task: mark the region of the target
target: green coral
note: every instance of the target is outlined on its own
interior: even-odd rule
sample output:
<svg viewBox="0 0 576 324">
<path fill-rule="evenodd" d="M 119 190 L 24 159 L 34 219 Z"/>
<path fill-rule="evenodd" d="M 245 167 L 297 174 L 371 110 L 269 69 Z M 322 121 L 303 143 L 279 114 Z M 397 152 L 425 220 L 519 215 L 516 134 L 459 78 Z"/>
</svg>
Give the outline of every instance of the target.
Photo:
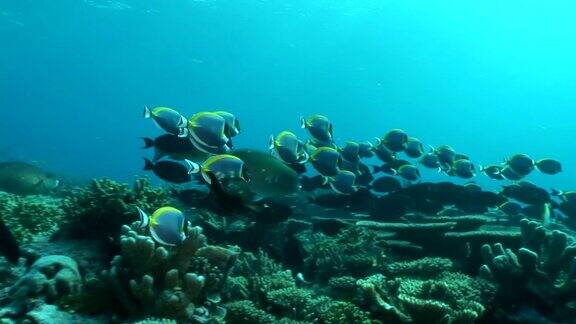
<svg viewBox="0 0 576 324">
<path fill-rule="evenodd" d="M 348 301 L 341 301 L 319 294 L 319 290 L 313 290 L 306 287 L 298 287 L 298 283 L 290 270 L 285 270 L 263 252 L 253 253 L 242 253 L 239 257 L 237 263 L 230 273 L 226 289 L 226 297 L 230 300 L 236 300 L 228 304 L 229 313 L 228 318 L 232 318 L 236 323 L 248 323 L 244 318 L 252 319 L 257 318 L 263 318 L 264 323 L 273 319 L 281 319 L 275 322 L 292 323 L 302 322 L 339 323 L 347 322 L 360 323 L 369 323 L 369 318 L 367 313 Z M 306 286 L 307 284 L 301 280 L 300 284 Z"/>
<path fill-rule="evenodd" d="M 376 243 L 376 234 L 359 227 L 353 227 L 343 230 L 334 237 L 319 233 L 301 232 L 298 236 L 307 255 L 305 259 L 306 273 L 311 277 L 322 282 L 327 281 L 330 277 L 337 276 L 347 276 L 362 277 L 376 272 L 383 266 L 385 259 L 382 249 Z"/>
<path fill-rule="evenodd" d="M 48 196 L 19 196 L 7 193 L 0 192 L 0 216 L 20 243 L 26 243 L 41 237 L 48 238 L 58 229 L 58 226 L 65 217 L 65 213 L 61 205 L 61 199 Z"/>
<path fill-rule="evenodd" d="M 455 270 L 455 266 L 452 260 L 444 258 L 432 257 L 425 257 L 417 260 L 397 262 L 392 263 L 385 266 L 385 273 L 389 276 L 400 276 L 423 277 L 434 277 L 446 271 L 451 271 Z"/>
<path fill-rule="evenodd" d="M 130 319 L 139 319 L 145 316 L 155 316 L 182 322 L 199 323 L 208 321 L 219 323 L 226 315 L 225 309 L 220 306 L 220 292 L 225 283 L 228 271 L 236 259 L 237 251 L 209 245 L 207 244 L 201 228 L 188 226 L 186 230 L 187 236 L 181 244 L 169 248 L 159 245 L 134 222 L 131 227 L 123 226 L 120 241 L 121 253 L 113 258 L 109 268 L 98 277 L 90 279 L 82 298 L 72 301 L 71 306 L 80 311 L 101 312 L 103 308 L 98 306 L 115 305 L 106 311 L 113 314 L 126 316 Z M 94 297 L 99 298 L 105 293 L 108 302 L 101 305 L 90 304 Z"/>
<path fill-rule="evenodd" d="M 170 204 L 171 200 L 168 194 L 164 189 L 152 187 L 150 181 L 146 178 L 138 178 L 132 187 L 107 179 L 93 180 L 87 188 L 79 189 L 69 195 L 63 202 L 63 206 L 67 213 L 66 220 L 61 232 L 62 236 L 81 239 L 105 239 L 109 237 L 118 238 L 120 227 L 137 219 L 137 206 L 146 211 L 151 211 Z"/>
<path fill-rule="evenodd" d="M 226 322 L 232 324 L 250 324 L 254 323 L 269 324 L 276 323 L 276 318 L 263 310 L 256 307 L 252 301 L 246 300 L 242 300 L 227 304 L 227 311 Z"/>
<path fill-rule="evenodd" d="M 427 279 L 407 277 L 400 277 L 389 279 L 382 275 L 375 275 L 358 281 L 359 290 L 363 297 L 362 305 L 370 310 L 379 320 L 406 323 L 432 323 L 436 322 L 457 323 L 472 323 L 483 314 L 486 305 L 492 300 L 495 290 L 494 286 L 484 280 L 472 278 L 464 274 L 452 272 L 445 272 Z"/>
</svg>

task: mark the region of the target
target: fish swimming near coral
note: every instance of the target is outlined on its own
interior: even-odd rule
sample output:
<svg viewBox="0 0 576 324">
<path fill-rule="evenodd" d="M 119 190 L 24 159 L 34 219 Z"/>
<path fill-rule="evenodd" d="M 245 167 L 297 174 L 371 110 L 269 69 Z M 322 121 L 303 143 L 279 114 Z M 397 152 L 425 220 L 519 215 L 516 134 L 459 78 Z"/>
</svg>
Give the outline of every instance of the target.
<svg viewBox="0 0 576 324">
<path fill-rule="evenodd" d="M 46 194 L 59 186 L 59 180 L 55 178 L 55 176 L 33 165 L 23 162 L 13 161 L 15 162 L 0 162 L 0 190 L 19 195 Z"/>
<path fill-rule="evenodd" d="M 154 156 L 152 161 L 155 162 L 166 156 L 172 159 L 179 160 L 185 160 L 185 159 L 196 162 L 204 161 L 210 155 L 197 149 L 188 138 L 184 138 L 171 134 L 164 134 L 153 139 L 147 137 L 143 137 L 144 144 L 143 149 L 154 148 Z"/>
<path fill-rule="evenodd" d="M 250 181 L 241 181 L 240 184 L 246 191 L 251 193 L 260 198 L 271 197 L 280 197 L 296 193 L 299 189 L 299 179 L 298 174 L 281 160 L 265 152 L 251 149 L 240 149 L 233 150 L 230 154 L 239 158 L 246 164 L 246 173 Z"/>
<path fill-rule="evenodd" d="M 158 243 L 169 246 L 174 246 L 182 242 L 186 237 L 184 230 L 184 227 L 186 222 L 185 217 L 181 211 L 172 207 L 161 207 L 155 211 L 150 217 L 141 209 L 137 208 L 140 218 L 140 228 L 148 228 L 153 239 Z"/>
<path fill-rule="evenodd" d="M 220 180 L 211 172 L 206 175 L 211 178 L 209 184 L 210 188 L 209 195 L 200 198 L 196 194 L 191 204 L 197 207 L 204 208 L 223 215 L 237 215 L 241 213 L 251 215 L 257 222 L 264 223 L 275 223 L 283 221 L 292 215 L 292 209 L 288 206 L 270 199 L 265 198 L 257 201 L 248 201 L 240 194 L 226 190 Z"/>
<path fill-rule="evenodd" d="M 147 171 L 151 171 L 162 180 L 173 183 L 180 184 L 189 182 L 193 180 L 191 175 L 196 168 L 196 164 L 188 160 L 184 160 L 185 164 L 175 161 L 164 160 L 154 163 L 148 159 L 144 158 L 145 164 L 143 169 Z"/>
</svg>

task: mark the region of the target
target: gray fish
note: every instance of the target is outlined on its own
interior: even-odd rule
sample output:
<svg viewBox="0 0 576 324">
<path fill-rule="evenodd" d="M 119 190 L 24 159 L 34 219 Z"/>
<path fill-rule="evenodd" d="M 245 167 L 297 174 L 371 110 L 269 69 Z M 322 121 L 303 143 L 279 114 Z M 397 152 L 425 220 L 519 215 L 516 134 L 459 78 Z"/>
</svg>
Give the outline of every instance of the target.
<svg viewBox="0 0 576 324">
<path fill-rule="evenodd" d="M 175 135 L 179 135 L 183 129 L 187 128 L 187 122 L 186 118 L 182 116 L 179 112 L 171 108 L 165 107 L 157 107 L 150 109 L 145 105 L 144 114 L 144 118 L 151 119 L 155 122 L 158 127 L 171 134 Z"/>
<path fill-rule="evenodd" d="M 483 173 L 488 177 L 495 180 L 504 180 L 506 179 L 501 173 L 504 168 L 504 167 L 497 165 L 491 165 L 484 167 L 480 165 L 479 168 L 481 173 L 482 172 Z"/>
<path fill-rule="evenodd" d="M 515 172 L 519 175 L 523 177 L 531 173 L 535 169 L 535 164 L 534 160 L 525 154 L 516 154 L 506 160 L 505 163 L 507 165 Z"/>
<path fill-rule="evenodd" d="M 240 124 L 238 119 L 232 113 L 225 111 L 215 111 L 214 113 L 224 118 L 225 122 L 225 127 L 224 132 L 227 137 L 230 138 L 237 136 L 240 132 Z"/>
<path fill-rule="evenodd" d="M 382 143 L 387 148 L 393 152 L 399 152 L 403 151 L 407 148 L 408 142 L 408 136 L 403 130 L 399 129 L 392 129 L 383 136 Z"/>
<path fill-rule="evenodd" d="M 381 166 L 373 166 L 373 173 L 377 173 L 382 172 L 389 174 L 394 175 L 398 172 L 396 171 L 401 167 L 405 165 L 409 165 L 411 164 L 409 161 L 400 159 L 396 159 L 386 163 L 385 163 Z"/>
<path fill-rule="evenodd" d="M 342 158 L 350 162 L 359 162 L 360 160 L 360 146 L 357 142 L 348 141 L 344 147 L 340 148 L 340 153 L 342 156 Z"/>
<path fill-rule="evenodd" d="M 440 162 L 438 156 L 434 153 L 427 153 L 420 158 L 419 163 L 423 165 L 424 167 L 432 169 L 436 169 L 439 170 L 440 168 Z"/>
<path fill-rule="evenodd" d="M 181 211 L 175 208 L 167 206 L 168 207 L 162 207 L 157 210 L 149 217 L 144 211 L 137 207 L 140 218 L 140 228 L 144 228 L 148 227 L 151 235 L 154 240 L 162 245 L 173 246 L 180 244 L 186 237 L 184 232 L 185 218 Z"/>
<path fill-rule="evenodd" d="M 474 167 L 474 166 L 470 161 L 465 159 L 460 159 L 462 160 L 458 160 L 454 161 L 451 170 L 454 175 L 461 178 L 467 179 L 471 178 L 475 176 Z"/>
<path fill-rule="evenodd" d="M 15 194 L 21 195 L 44 194 L 58 187 L 60 182 L 51 174 L 33 165 L 23 162 L 12 161 L 14 162 L 0 162 L 0 190 Z"/>
<path fill-rule="evenodd" d="M 386 146 L 381 143 L 378 143 L 373 149 L 373 151 L 376 155 L 382 162 L 387 163 L 394 161 L 396 158 L 396 154 L 388 149 Z"/>
<path fill-rule="evenodd" d="M 355 185 L 355 181 L 356 177 L 354 173 L 349 171 L 340 170 L 337 175 L 329 180 L 329 184 L 332 189 L 337 193 L 341 194 L 348 195 L 355 193 L 357 189 Z"/>
<path fill-rule="evenodd" d="M 276 155 L 281 159 L 288 164 L 294 164 L 298 163 L 301 164 L 307 162 L 309 157 L 307 153 L 304 148 L 304 143 L 299 140 L 296 135 L 291 132 L 287 131 L 281 131 L 276 138 L 272 134 L 270 137 L 269 144 L 269 148 L 272 154 Z"/>
<path fill-rule="evenodd" d="M 517 203 L 513 202 L 506 202 L 497 207 L 507 215 L 510 216 L 515 216 L 519 215 L 522 211 L 523 209 L 521 205 Z"/>
<path fill-rule="evenodd" d="M 195 114 L 189 119 L 188 124 L 187 133 L 190 137 L 192 142 L 198 150 L 208 153 L 215 154 L 219 154 L 227 152 L 230 148 L 226 146 L 230 140 L 225 134 L 226 124 L 226 120 L 218 114 L 210 112 L 200 112 Z"/>
<path fill-rule="evenodd" d="M 370 158 L 374 156 L 373 147 L 372 143 L 368 142 L 362 142 L 360 143 L 359 144 L 359 154 L 361 158 Z"/>
<path fill-rule="evenodd" d="M 301 127 L 305 129 L 309 132 L 311 136 L 318 140 L 318 141 L 331 144 L 333 141 L 333 128 L 332 124 L 328 118 L 322 115 L 315 114 L 308 117 L 307 118 L 301 117 Z"/>
<path fill-rule="evenodd" d="M 405 151 L 404 151 L 407 156 L 411 158 L 420 158 L 424 153 L 424 147 L 422 143 L 419 139 L 413 137 L 409 137 L 407 143 Z"/>
<path fill-rule="evenodd" d="M 562 166 L 560 162 L 554 159 L 546 158 L 545 159 L 541 159 L 537 161 L 536 160 L 535 166 L 539 171 L 545 174 L 552 175 L 558 174 L 558 173 L 562 172 Z"/>
<path fill-rule="evenodd" d="M 329 177 L 337 175 L 339 170 L 339 165 L 341 161 L 341 157 L 340 153 L 336 150 L 332 148 L 326 147 L 321 147 L 316 149 L 309 159 L 314 168 L 321 174 Z"/>
<path fill-rule="evenodd" d="M 571 202 L 576 203 L 576 191 L 561 191 L 556 189 L 552 189 L 551 192 L 552 195 L 560 198 L 565 202 Z"/>
<path fill-rule="evenodd" d="M 502 175 L 505 179 L 515 181 L 521 180 L 523 177 L 523 176 L 515 172 L 510 166 L 506 166 L 500 171 L 500 175 Z"/>
<path fill-rule="evenodd" d="M 434 150 L 435 153 L 438 157 L 440 164 L 443 169 L 449 169 L 452 164 L 455 160 L 456 153 L 455 151 L 451 146 L 447 145 L 441 145 Z"/>
<path fill-rule="evenodd" d="M 409 181 L 418 181 L 421 177 L 419 169 L 415 166 L 411 165 L 403 165 L 397 170 L 397 174 L 401 177 Z"/>
</svg>

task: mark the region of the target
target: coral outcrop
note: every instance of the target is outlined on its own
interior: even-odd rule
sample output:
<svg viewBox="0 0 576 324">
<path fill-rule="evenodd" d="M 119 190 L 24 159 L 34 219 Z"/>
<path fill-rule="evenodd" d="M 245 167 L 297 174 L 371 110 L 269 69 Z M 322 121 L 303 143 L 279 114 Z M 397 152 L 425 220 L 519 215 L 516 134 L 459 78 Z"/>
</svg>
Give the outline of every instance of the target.
<svg viewBox="0 0 576 324">
<path fill-rule="evenodd" d="M 236 259 L 237 251 L 215 246 L 208 245 L 200 227 L 188 227 L 188 237 L 178 246 L 170 249 L 159 245 L 148 236 L 133 227 L 123 226 L 121 238 L 121 253 L 112 260 L 110 269 L 103 272 L 102 277 L 112 288 L 116 298 L 131 319 L 146 316 L 154 316 L 172 319 L 182 322 L 203 322 L 209 319 L 223 319 L 226 310 L 218 305 L 221 298 L 219 294 L 226 280 L 227 274 Z"/>
<path fill-rule="evenodd" d="M 505 244 L 497 243 L 492 245 L 486 244 L 482 246 L 481 251 L 484 261 L 479 272 L 481 277 L 496 282 L 499 287 L 497 304 L 500 309 L 500 316 L 510 320 L 509 314 L 514 314 L 522 308 L 531 309 L 534 314 L 545 314 L 551 320 L 558 321 L 563 318 L 576 316 L 576 246 L 572 238 L 560 231 L 549 231 L 535 222 L 524 219 L 520 222 L 523 241 L 523 247 L 516 249 L 506 248 Z"/>
<path fill-rule="evenodd" d="M 66 197 L 63 203 L 63 207 L 66 212 L 66 218 L 59 234 L 63 238 L 84 239 L 97 239 L 104 240 L 110 237 L 119 237 L 121 225 L 128 224 L 137 219 L 136 207 L 146 210 L 153 210 L 169 204 L 170 200 L 168 193 L 160 188 L 153 188 L 147 178 L 137 178 L 134 183 L 133 187 L 107 179 L 94 180 L 85 188 L 77 190 Z"/>
<path fill-rule="evenodd" d="M 48 196 L 20 196 L 3 192 L 0 192 L 0 216 L 14 235 L 21 245 L 22 244 L 41 239 L 45 240 L 58 229 L 59 225 L 65 217 L 65 212 L 61 205 L 61 199 Z"/>
</svg>

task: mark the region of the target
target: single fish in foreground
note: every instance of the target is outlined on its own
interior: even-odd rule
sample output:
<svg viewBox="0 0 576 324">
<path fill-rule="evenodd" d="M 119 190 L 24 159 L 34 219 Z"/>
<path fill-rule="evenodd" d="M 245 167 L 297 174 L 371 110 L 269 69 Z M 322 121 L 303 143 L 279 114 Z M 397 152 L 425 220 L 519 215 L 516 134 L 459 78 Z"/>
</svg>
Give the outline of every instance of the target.
<svg viewBox="0 0 576 324">
<path fill-rule="evenodd" d="M 169 246 L 175 246 L 182 242 L 186 237 L 184 230 L 184 227 L 186 222 L 183 213 L 178 209 L 171 207 L 163 207 L 158 209 L 149 217 L 142 209 L 137 208 L 140 218 L 140 228 L 148 228 L 153 239 L 158 243 Z"/>
</svg>

